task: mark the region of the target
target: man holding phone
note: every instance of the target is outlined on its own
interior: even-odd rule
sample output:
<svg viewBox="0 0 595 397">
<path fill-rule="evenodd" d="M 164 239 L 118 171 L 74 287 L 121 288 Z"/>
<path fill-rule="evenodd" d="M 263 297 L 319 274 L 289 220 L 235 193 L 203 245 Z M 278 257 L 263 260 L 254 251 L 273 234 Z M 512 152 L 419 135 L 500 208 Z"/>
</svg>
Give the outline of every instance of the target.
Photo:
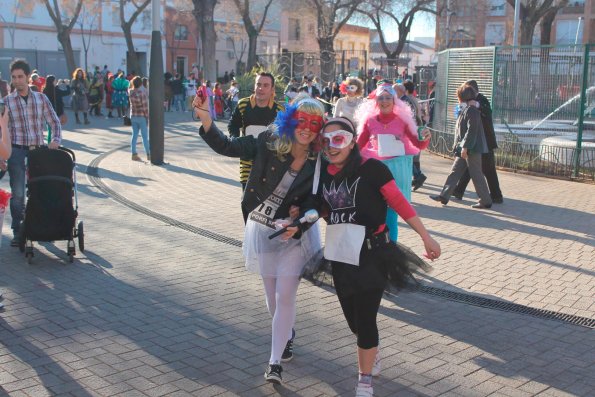
<svg viewBox="0 0 595 397">
<path fill-rule="evenodd" d="M 25 178 L 26 168 L 25 163 L 28 151 L 45 145 L 44 135 L 46 123 L 50 125 L 52 134 L 49 149 L 59 148 L 61 141 L 61 123 L 49 100 L 43 93 L 32 91 L 29 87 L 30 66 L 25 60 L 17 59 L 11 63 L 10 68 L 12 83 L 16 90 L 4 98 L 8 115 L 8 129 L 11 135 L 12 147 L 12 154 L 8 161 L 8 172 L 10 179 L 11 194 L 10 205 L 14 238 L 11 242 L 11 246 L 19 246 L 19 232 L 20 224 L 24 217 L 25 201 Z"/>
<path fill-rule="evenodd" d="M 250 135 L 257 137 L 261 132 L 265 131 L 267 126 L 275 120 L 278 111 L 284 110 L 284 106 L 274 101 L 275 87 L 275 80 L 273 75 L 266 72 L 262 72 L 256 76 L 254 92 L 251 96 L 240 99 L 232 114 L 231 118 L 228 125 L 228 131 L 230 136 L 235 137 Z M 244 191 L 252 166 L 252 160 L 240 159 L 240 180 Z"/>
</svg>

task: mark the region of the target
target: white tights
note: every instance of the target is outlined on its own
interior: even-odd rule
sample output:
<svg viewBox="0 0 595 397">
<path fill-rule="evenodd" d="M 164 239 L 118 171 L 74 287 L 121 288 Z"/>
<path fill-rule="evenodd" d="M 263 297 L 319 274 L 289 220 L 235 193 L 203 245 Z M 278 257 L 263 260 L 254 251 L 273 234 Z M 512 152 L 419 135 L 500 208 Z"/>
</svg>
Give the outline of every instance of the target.
<svg viewBox="0 0 595 397">
<path fill-rule="evenodd" d="M 279 363 L 287 342 L 291 337 L 296 314 L 296 296 L 300 281 L 299 276 L 284 276 L 282 277 L 263 277 L 267 306 L 272 318 L 272 336 L 270 364 Z"/>
</svg>

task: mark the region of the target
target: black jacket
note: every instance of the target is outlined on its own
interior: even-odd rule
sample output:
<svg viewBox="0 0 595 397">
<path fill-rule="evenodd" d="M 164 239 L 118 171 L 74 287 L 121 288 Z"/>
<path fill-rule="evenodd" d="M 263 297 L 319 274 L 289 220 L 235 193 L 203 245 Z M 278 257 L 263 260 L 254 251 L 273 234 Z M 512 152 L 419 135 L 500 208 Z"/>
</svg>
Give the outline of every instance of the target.
<svg viewBox="0 0 595 397">
<path fill-rule="evenodd" d="M 267 148 L 267 143 L 275 139 L 270 131 L 262 132 L 257 139 L 253 136 L 234 137 L 230 138 L 222 133 L 213 122 L 209 131 L 205 131 L 202 125 L 199 131 L 200 135 L 205 141 L 216 153 L 230 157 L 240 157 L 254 160 L 251 172 L 242 199 L 242 210 L 245 223 L 250 212 L 267 199 L 278 185 L 294 159 L 291 155 L 286 155 L 284 160 L 279 159 L 276 154 Z M 289 209 L 291 205 L 296 205 L 304 209 L 313 207 L 302 203 L 307 199 L 311 199 L 315 160 L 307 160 L 298 174 L 273 218 L 277 219 L 289 217 Z M 294 237 L 299 237 L 299 232 Z"/>
<path fill-rule="evenodd" d="M 482 94 L 480 92 L 476 98 L 480 105 L 481 119 L 485 137 L 487 142 L 488 149 L 493 150 L 498 148 L 494 127 L 493 125 L 492 112 L 491 106 L 489 100 Z"/>
</svg>

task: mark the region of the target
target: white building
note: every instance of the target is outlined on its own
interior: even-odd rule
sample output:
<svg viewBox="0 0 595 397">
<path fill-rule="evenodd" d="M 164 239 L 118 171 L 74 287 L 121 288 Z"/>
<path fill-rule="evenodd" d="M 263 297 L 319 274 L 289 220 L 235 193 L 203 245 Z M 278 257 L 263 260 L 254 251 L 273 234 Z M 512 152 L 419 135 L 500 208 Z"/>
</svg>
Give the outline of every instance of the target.
<svg viewBox="0 0 595 397">
<path fill-rule="evenodd" d="M 0 63 L 0 70 L 8 76 L 8 65 L 13 58 L 20 57 L 26 58 L 33 68 L 37 68 L 41 74 L 54 74 L 58 77 L 66 77 L 67 72 L 60 43 L 57 38 L 56 28 L 44 4 L 25 0 L 0 0 Z M 97 11 L 83 8 L 71 34 L 71 39 L 76 65 L 91 71 L 98 65 L 101 69 L 107 64 L 110 71 L 127 70 L 127 48 L 120 24 L 119 1 L 101 1 Z M 132 29 L 133 41 L 141 62 L 141 73 L 145 74 L 149 69 L 151 30 L 151 4 L 138 17 Z M 129 3 L 124 13 L 127 20 L 132 15 L 134 6 Z M 63 18 L 68 18 L 67 13 L 63 12 Z M 85 56 L 85 46 L 87 51 Z"/>
</svg>

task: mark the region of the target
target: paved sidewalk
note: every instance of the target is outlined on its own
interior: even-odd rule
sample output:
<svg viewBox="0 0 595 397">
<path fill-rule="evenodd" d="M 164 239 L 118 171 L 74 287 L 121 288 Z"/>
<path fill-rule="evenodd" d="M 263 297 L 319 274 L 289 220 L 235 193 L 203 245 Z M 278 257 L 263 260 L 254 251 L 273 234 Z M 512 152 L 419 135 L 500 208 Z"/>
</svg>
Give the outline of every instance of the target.
<svg viewBox="0 0 595 397">
<path fill-rule="evenodd" d="M 65 395 L 88 396 L 228 395 L 251 396 L 286 395 L 313 396 L 352 395 L 356 372 L 353 336 L 349 334 L 333 291 L 304 282 L 299 289 L 295 360 L 284 366 L 286 386 L 274 388 L 261 378 L 269 352 L 270 324 L 259 279 L 244 271 L 240 247 L 192 233 L 138 211 L 149 210 L 195 228 L 239 240 L 243 238 L 237 160 L 218 157 L 198 137 L 196 125 L 187 114 L 166 114 L 166 165 L 159 167 L 132 161 L 127 147 L 130 131 L 113 120 L 92 119 L 92 128 L 66 131 L 66 145 L 77 152 L 80 211 L 86 233 L 86 253 L 78 255 L 74 264 L 66 263 L 65 242 L 36 245 L 34 264 L 29 266 L 17 250 L 8 246 L 10 217 L 6 216 L 0 256 L 0 288 L 4 293 L 5 310 L 0 313 L 0 395 L 21 396 Z M 471 210 L 472 190 L 463 202 L 452 201 L 445 208 L 426 197 L 438 191 L 445 178 L 451 161 L 425 154 L 421 162 L 429 181 L 412 197 L 416 209 L 441 243 L 444 254 L 423 282 L 439 288 L 594 319 L 595 315 L 595 186 L 500 172 L 505 203 L 487 211 Z M 405 292 L 384 300 L 379 318 L 384 371 L 374 385 L 377 396 L 534 396 L 591 395 L 595 387 L 595 338 L 591 329 L 556 321 L 459 303 L 423 293 Z M 401 240 L 419 252 L 422 247 L 414 233 L 403 226 Z M 106 195 L 104 186 L 118 194 L 128 207 Z M 97 164 L 98 187 L 86 174 L 95 175 L 89 164 Z M 0 184 L 7 188 L 7 177 Z"/>
</svg>

